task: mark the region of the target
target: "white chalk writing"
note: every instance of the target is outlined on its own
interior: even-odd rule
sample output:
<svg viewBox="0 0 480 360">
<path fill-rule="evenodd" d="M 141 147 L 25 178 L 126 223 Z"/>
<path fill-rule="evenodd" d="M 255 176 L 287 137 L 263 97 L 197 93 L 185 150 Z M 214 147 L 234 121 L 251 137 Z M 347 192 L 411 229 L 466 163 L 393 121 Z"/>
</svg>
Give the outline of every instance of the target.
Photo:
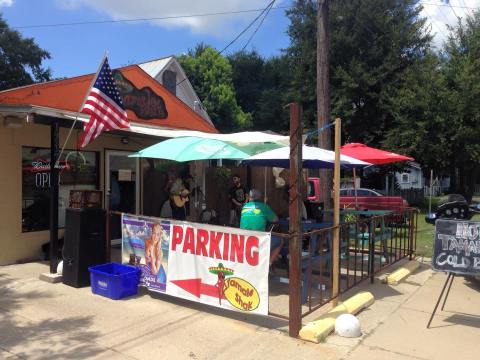
<svg viewBox="0 0 480 360">
<path fill-rule="evenodd" d="M 457 223 L 456 236 L 458 238 L 464 239 L 473 240 L 479 239 L 480 229 L 480 223 L 475 224 L 464 222 L 459 222 L 461 223 Z"/>
</svg>

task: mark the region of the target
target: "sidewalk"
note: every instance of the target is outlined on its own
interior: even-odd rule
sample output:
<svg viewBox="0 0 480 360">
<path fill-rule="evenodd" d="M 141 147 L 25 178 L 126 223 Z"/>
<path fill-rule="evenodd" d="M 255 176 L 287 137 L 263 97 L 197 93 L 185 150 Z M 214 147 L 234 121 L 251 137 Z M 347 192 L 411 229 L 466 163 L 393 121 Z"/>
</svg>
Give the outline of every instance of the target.
<svg viewBox="0 0 480 360">
<path fill-rule="evenodd" d="M 375 304 L 387 307 L 391 303 L 394 307 L 395 302 L 399 302 L 399 306 L 366 335 L 362 339 L 348 354 L 345 358 L 350 360 L 365 359 L 373 360 L 380 359 L 398 360 L 415 359 L 453 359 L 460 358 L 464 360 L 471 359 L 479 359 L 478 344 L 480 337 L 480 282 L 462 277 L 455 277 L 444 311 L 441 311 L 441 302 L 429 330 L 426 326 L 447 276 L 443 273 L 433 273 L 427 266 L 423 265 L 420 271 L 410 277 L 407 282 L 391 288 L 393 292 L 397 291 L 401 293 L 397 295 L 393 293 L 388 295 L 388 287 L 383 289 L 386 296 Z M 428 280 L 420 287 L 418 281 L 428 273 Z M 373 307 L 361 315 L 360 318 L 368 318 L 368 311 L 374 311 Z M 406 295 L 410 286 L 412 291 L 410 296 Z M 377 292 L 376 298 L 380 297 L 381 292 Z"/>
<path fill-rule="evenodd" d="M 39 274 L 48 271 L 47 264 L 32 263 L 0 267 L 0 358 L 57 359 L 176 359 L 292 359 L 301 354 L 303 358 L 312 359 L 318 357 L 319 346 L 290 338 L 276 328 L 286 327 L 286 321 L 262 317 L 247 317 L 243 314 L 210 307 L 158 294 L 153 297 L 148 294 L 117 301 L 93 295 L 90 288 L 77 289 L 61 284 L 48 284 L 37 279 Z M 333 359 L 338 356 L 334 348 L 323 351 L 324 359 Z"/>
<path fill-rule="evenodd" d="M 286 334 L 287 322 L 279 319 L 248 316 L 160 295 L 142 294 L 136 297 L 118 301 L 92 295 L 89 288 L 77 289 L 59 284 L 51 285 L 38 280 L 39 273 L 48 271 L 47 264 L 31 263 L 0 267 L 0 358 L 57 359 L 71 358 L 126 359 L 312 359 L 450 359 L 461 355 L 462 359 L 474 359 L 480 332 L 480 286 L 460 278 L 455 279 L 445 310 L 436 316 L 429 331 L 425 327 L 445 279 L 445 274 L 433 273 L 426 264 L 405 282 L 395 287 L 388 287 L 378 281 L 372 286 L 366 282 L 359 290 L 371 290 L 376 298 L 375 303 L 359 315 L 364 335 L 357 339 L 347 339 L 332 335 L 323 344 L 313 344 L 289 338 Z"/>
</svg>

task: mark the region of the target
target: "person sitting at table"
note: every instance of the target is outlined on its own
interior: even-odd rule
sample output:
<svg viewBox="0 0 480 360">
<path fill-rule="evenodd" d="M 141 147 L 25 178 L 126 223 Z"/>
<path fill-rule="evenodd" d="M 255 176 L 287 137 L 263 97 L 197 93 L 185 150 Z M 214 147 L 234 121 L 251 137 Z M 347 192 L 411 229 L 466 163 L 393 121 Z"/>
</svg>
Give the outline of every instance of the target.
<svg viewBox="0 0 480 360">
<path fill-rule="evenodd" d="M 278 218 L 269 205 L 265 204 L 262 200 L 262 195 L 260 191 L 256 189 L 252 189 L 249 193 L 249 201 L 243 206 L 240 219 L 240 228 L 249 230 L 264 231 L 266 230 L 267 222 L 278 222 Z M 270 267 L 278 256 L 284 244 L 284 239 L 275 236 L 271 236 L 270 257 Z"/>
</svg>

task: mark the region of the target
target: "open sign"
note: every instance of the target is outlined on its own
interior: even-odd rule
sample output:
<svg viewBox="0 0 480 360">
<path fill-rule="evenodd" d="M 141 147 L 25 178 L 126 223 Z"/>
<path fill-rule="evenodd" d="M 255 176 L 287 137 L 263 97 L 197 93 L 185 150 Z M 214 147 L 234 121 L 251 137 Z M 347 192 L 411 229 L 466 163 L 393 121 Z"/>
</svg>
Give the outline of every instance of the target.
<svg viewBox="0 0 480 360">
<path fill-rule="evenodd" d="M 45 187 L 50 187 L 50 172 L 40 172 L 35 174 L 35 183 L 36 187 L 47 188 Z"/>
</svg>

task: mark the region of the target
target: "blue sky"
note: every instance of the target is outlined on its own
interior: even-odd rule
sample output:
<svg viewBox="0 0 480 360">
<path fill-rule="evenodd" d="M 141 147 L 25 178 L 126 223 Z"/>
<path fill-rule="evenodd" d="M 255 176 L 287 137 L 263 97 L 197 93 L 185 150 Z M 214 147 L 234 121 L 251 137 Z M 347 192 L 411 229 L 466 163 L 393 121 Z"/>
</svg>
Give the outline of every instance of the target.
<svg viewBox="0 0 480 360">
<path fill-rule="evenodd" d="M 108 50 L 109 58 L 112 68 L 145 61 L 173 54 L 178 56 L 202 41 L 221 49 L 232 40 L 260 12 L 252 12 L 242 14 L 180 19 L 165 21 L 144 21 L 132 23 L 119 23 L 48 27 L 44 28 L 17 28 L 26 37 L 33 37 L 39 46 L 50 52 L 52 59 L 44 63 L 52 69 L 53 77 L 67 77 L 95 72 L 105 50 Z M 271 0 L 231 0 L 227 1 L 209 0 L 179 0 L 173 1 L 159 0 L 0 0 L 0 10 L 10 27 L 119 19 L 145 18 L 181 15 L 201 14 L 214 12 L 233 11 L 264 8 Z M 265 57 L 281 53 L 281 49 L 287 46 L 289 41 L 285 32 L 289 23 L 282 9 L 271 11 L 248 47 L 257 49 Z M 254 29 L 255 25 L 226 52 L 242 49 Z M 276 1 L 276 6 L 287 6 L 291 1 Z"/>
<path fill-rule="evenodd" d="M 202 41 L 220 49 L 233 39 L 260 12 L 253 12 L 237 14 L 164 20 L 34 28 L 20 28 L 24 26 L 110 20 L 147 18 L 257 9 L 264 8 L 271 0 L 12 0 L 0 0 L 0 10 L 10 26 L 17 28 L 25 37 L 33 37 L 40 46 L 50 52 L 52 59 L 44 63 L 51 68 L 54 77 L 68 77 L 95 72 L 105 50 L 108 50 L 111 66 L 116 67 L 150 60 L 173 54 L 178 56 Z M 480 6 L 480 0 L 421 0 L 424 7 L 423 15 L 428 18 L 430 29 L 435 35 L 435 44 L 440 45 L 447 35 L 446 25 L 456 23 L 458 17 L 464 16 Z M 286 33 L 289 22 L 285 15 L 284 8 L 271 11 L 247 49 L 254 48 L 266 57 L 279 54 L 290 42 Z M 242 48 L 256 26 L 256 24 L 226 52 L 232 52 Z M 274 6 L 281 7 L 290 5 L 293 0 L 277 0 Z"/>
</svg>

